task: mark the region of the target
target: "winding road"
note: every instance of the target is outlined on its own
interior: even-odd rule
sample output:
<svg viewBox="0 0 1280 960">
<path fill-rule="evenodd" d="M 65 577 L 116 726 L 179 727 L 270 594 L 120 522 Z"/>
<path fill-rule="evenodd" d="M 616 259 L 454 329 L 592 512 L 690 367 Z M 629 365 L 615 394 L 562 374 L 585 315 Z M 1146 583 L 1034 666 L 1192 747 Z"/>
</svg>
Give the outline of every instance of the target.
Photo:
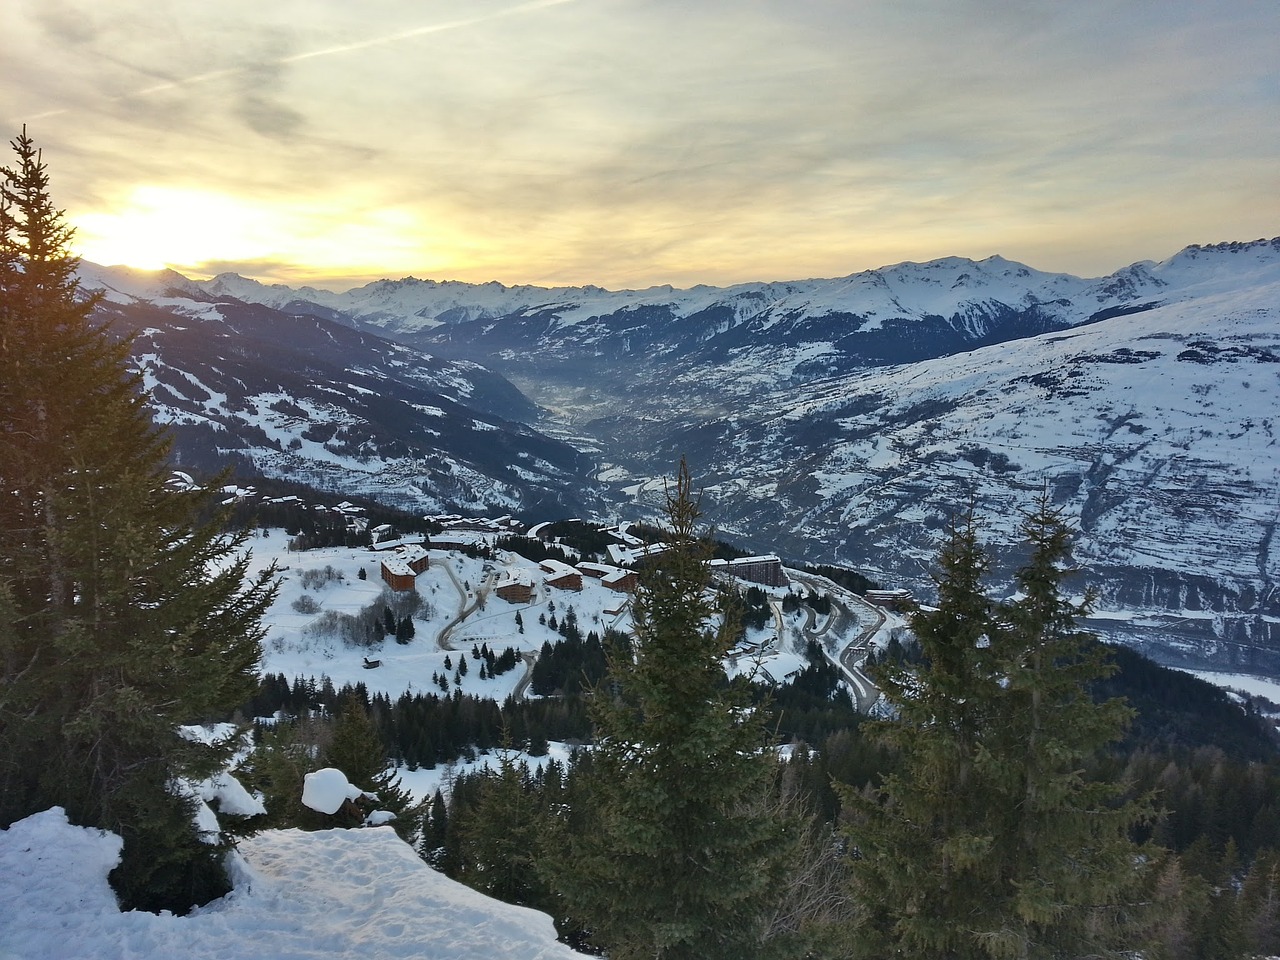
<svg viewBox="0 0 1280 960">
<path fill-rule="evenodd" d="M 802 633 L 805 639 L 816 641 L 823 650 L 829 661 L 840 669 L 851 689 L 859 712 L 868 712 L 879 697 L 879 691 L 861 668 L 874 638 L 888 624 L 888 617 L 884 610 L 868 602 L 853 592 L 824 577 L 788 571 L 792 580 L 817 594 L 826 593 L 831 597 L 832 611 L 825 624 L 817 628 L 815 612 L 810 608 Z M 858 633 L 839 650 L 833 649 L 828 637 L 847 637 L 856 624 Z"/>
</svg>

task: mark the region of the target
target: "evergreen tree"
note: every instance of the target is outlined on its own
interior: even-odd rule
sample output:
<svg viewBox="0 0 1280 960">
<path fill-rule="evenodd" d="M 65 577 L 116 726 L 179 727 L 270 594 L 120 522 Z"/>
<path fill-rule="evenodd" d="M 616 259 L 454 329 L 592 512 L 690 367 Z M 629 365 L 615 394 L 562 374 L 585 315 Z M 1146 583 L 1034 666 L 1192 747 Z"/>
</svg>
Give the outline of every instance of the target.
<svg viewBox="0 0 1280 960">
<path fill-rule="evenodd" d="M 220 523 L 202 521 L 216 503 L 209 492 L 178 492 L 168 488 L 167 440 L 151 424 L 137 376 L 127 373 L 128 343 L 114 340 L 90 319 L 97 300 L 79 295 L 68 227 L 50 201 L 47 170 L 26 131 L 12 142 L 17 162 L 0 173 L 0 732 L 0 827 L 54 804 L 62 805 L 75 822 L 116 831 L 125 839 L 121 865 L 111 877 L 124 906 L 182 911 L 227 889 L 219 845 L 203 843 L 192 823 L 193 802 L 174 786 L 180 778 L 208 776 L 223 758 L 216 749 L 180 738 L 178 725 L 221 718 L 254 694 L 260 649 L 260 619 L 274 592 L 270 571 L 248 581 L 243 539 L 223 536 Z"/>
<path fill-rule="evenodd" d="M 417 818 L 412 808 L 411 795 L 403 788 L 397 775 L 389 768 L 385 745 L 361 696 L 349 690 L 342 699 L 342 707 L 335 722 L 332 736 L 323 752 L 321 766 L 333 767 L 342 771 L 353 785 L 377 796 L 377 809 L 388 811 L 397 816 L 392 825 L 404 839 L 411 840 Z"/>
<path fill-rule="evenodd" d="M 789 854 L 785 826 L 754 803 L 772 788 L 777 765 L 766 745 L 757 714 L 746 712 L 742 689 L 726 682 L 721 661 L 733 639 L 733 623 L 716 620 L 709 594 L 709 550 L 697 533 L 699 510 L 687 465 L 682 461 L 674 490 L 667 493 L 668 550 L 642 572 L 633 604 L 635 653 L 613 658 L 608 678 L 595 697 L 597 737 L 588 784 L 588 828 L 572 830 L 552 862 L 553 883 L 567 907 L 613 959 L 647 958 L 705 960 L 768 956 L 764 939 L 770 905 L 779 894 L 783 863 Z"/>
<path fill-rule="evenodd" d="M 509 748 L 500 751 L 498 770 L 481 772 L 474 785 L 479 799 L 455 825 L 459 833 L 460 871 L 456 877 L 479 891 L 509 903 L 528 905 L 545 898 L 543 882 L 535 869 L 541 815 L 527 765 L 522 762 L 517 765 Z"/>
<path fill-rule="evenodd" d="M 953 526 L 939 560 L 939 609 L 912 618 L 924 659 L 914 670 L 881 663 L 877 676 L 898 717 L 877 727 L 882 740 L 897 749 L 901 767 L 870 794 L 844 791 L 856 815 L 848 833 L 854 849 L 853 891 L 863 911 L 854 933 L 869 953 L 944 958 L 1038 958 L 1113 955 L 1132 945 L 1126 912 L 1139 881 L 1140 852 L 1128 838 L 1131 828 L 1149 816 L 1149 802 L 1124 799 L 1121 785 L 1086 780 L 1083 763 L 1122 732 L 1129 713 L 1119 701 L 1093 702 L 1087 684 L 1108 672 L 1104 649 L 1074 625 L 1089 607 L 1068 601 L 1063 589 L 1070 538 L 1066 525 L 1044 498 L 1023 525 L 1032 555 L 1018 575 L 1018 598 L 997 606 L 984 597 L 981 580 L 987 563 L 970 516 Z"/>
</svg>

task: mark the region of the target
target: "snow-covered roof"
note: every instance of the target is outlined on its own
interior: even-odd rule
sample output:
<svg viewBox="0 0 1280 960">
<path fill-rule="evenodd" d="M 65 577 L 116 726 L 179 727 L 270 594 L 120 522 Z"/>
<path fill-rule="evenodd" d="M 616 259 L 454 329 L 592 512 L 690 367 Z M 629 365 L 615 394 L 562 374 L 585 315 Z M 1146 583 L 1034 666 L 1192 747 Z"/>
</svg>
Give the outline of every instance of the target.
<svg viewBox="0 0 1280 960">
<path fill-rule="evenodd" d="M 415 573 L 412 569 L 407 561 L 398 556 L 393 556 L 382 559 L 381 563 L 384 570 L 389 574 L 401 576 L 416 577 Z"/>
<path fill-rule="evenodd" d="M 552 576 L 557 577 L 572 575 L 580 575 L 580 571 L 575 567 L 569 564 L 554 558 L 548 558 L 539 562 L 539 565 L 543 571 Z"/>
</svg>

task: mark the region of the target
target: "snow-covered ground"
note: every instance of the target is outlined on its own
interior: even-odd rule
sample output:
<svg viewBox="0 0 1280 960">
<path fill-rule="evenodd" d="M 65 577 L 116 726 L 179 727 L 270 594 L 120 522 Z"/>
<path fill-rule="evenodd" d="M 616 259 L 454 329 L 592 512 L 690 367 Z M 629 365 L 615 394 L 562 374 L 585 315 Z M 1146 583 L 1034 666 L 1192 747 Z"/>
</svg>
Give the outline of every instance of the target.
<svg viewBox="0 0 1280 960">
<path fill-rule="evenodd" d="M 545 914 L 492 900 L 430 869 L 389 827 L 309 832 L 295 830 L 267 831 L 241 843 L 234 861 L 235 889 L 228 895 L 184 917 L 119 911 L 106 877 L 119 858 L 120 840 L 115 835 L 70 825 L 56 807 L 15 824 L 0 833 L 0 951 L 3 960 L 184 960 L 319 960 L 323 958 L 359 958 L 365 960 L 566 960 L 581 956 L 555 940 L 554 924 Z"/>
<path fill-rule="evenodd" d="M 1259 696 L 1280 704 L 1280 681 L 1242 674 L 1235 674 L 1206 671 L 1186 671 L 1210 683 L 1229 691 L 1240 692 L 1253 696 Z"/>
<path fill-rule="evenodd" d="M 372 604 L 379 612 L 393 600 L 380 578 L 380 560 L 389 554 L 355 548 L 329 548 L 298 552 L 287 549 L 288 537 L 279 529 L 249 540 L 254 571 L 275 562 L 281 570 L 281 593 L 263 620 L 266 631 L 261 672 L 294 677 L 329 677 L 335 686 L 363 682 L 371 692 L 397 697 L 402 693 L 442 693 L 431 681 L 432 674 L 449 674 L 448 689 L 501 701 L 514 692 L 526 670 L 524 663 L 494 679 L 479 679 L 479 662 L 469 657 L 473 647 L 487 645 L 495 655 L 510 646 L 519 653 L 536 654 L 545 642 L 563 639 L 549 622 L 562 620 L 572 606 L 582 635 L 611 628 L 625 632 L 631 630 L 628 597 L 585 575 L 580 592 L 548 586 L 536 563 L 506 551 L 488 563 L 451 550 L 429 549 L 430 568 L 417 576 L 416 589 L 425 606 L 414 620 L 415 638 L 403 646 L 390 637 L 370 648 L 349 645 L 339 637 L 315 633 L 327 610 L 354 616 Z M 779 634 L 775 622 L 748 638 L 762 653 L 743 653 L 728 664 L 731 671 L 761 670 L 778 682 L 804 665 L 798 619 L 788 618 L 778 642 L 766 642 Z M 526 575 L 534 584 L 533 600 L 514 605 L 496 596 L 491 586 L 507 574 Z M 460 652 L 468 656 L 468 674 L 454 681 Z M 300 614 L 294 604 L 309 596 L 317 611 Z M 382 662 L 376 669 L 364 668 L 365 657 Z M 767 590 L 779 600 L 786 587 Z M 325 579 L 326 567 L 342 578 Z M 363 567 L 367 580 L 357 577 Z"/>
<path fill-rule="evenodd" d="M 626 632 L 631 626 L 627 594 L 617 593 L 585 574 L 580 592 L 547 585 L 537 563 L 501 550 L 493 561 L 474 559 L 454 550 L 429 549 L 430 567 L 416 577 L 416 592 L 425 603 L 414 621 L 415 637 L 405 645 L 389 637 L 370 648 L 348 644 L 339 636 L 315 632 L 328 611 L 354 616 L 372 605 L 379 613 L 395 600 L 380 578 L 380 563 L 390 553 L 361 548 L 327 548 L 305 551 L 288 550 L 288 536 L 276 528 L 249 540 L 254 571 L 275 563 L 281 572 L 281 590 L 263 621 L 266 631 L 261 672 L 296 678 L 330 679 L 335 687 L 363 682 L 372 694 L 444 694 L 431 676 L 447 676 L 447 690 L 501 701 L 521 689 L 521 683 L 542 644 L 563 639 L 549 623 L 561 621 L 572 607 L 583 635 L 611 628 Z M 731 674 L 751 673 L 766 682 L 781 683 L 805 666 L 805 613 L 775 614 L 763 630 L 752 631 L 725 666 Z M 439 787 L 446 791 L 454 775 L 497 766 L 498 756 L 489 753 L 476 759 L 420 770 L 398 769 L 402 784 L 417 799 L 429 799 Z M 495 655 L 512 646 L 523 658 L 515 668 L 495 678 L 480 679 L 480 663 L 471 656 L 472 649 L 486 644 Z M 492 586 L 508 575 L 526 576 L 535 586 L 530 603 L 511 604 L 495 595 Z M 834 658 L 862 627 L 855 620 L 850 637 L 830 630 L 820 638 Z M 571 747 L 552 743 L 548 757 L 567 761 Z M 768 588 L 776 612 L 788 588 Z M 806 577 L 805 584 L 827 584 L 832 591 L 843 592 L 820 578 Z M 522 757 L 534 769 L 549 758 Z M 468 660 L 466 676 L 456 675 L 460 658 Z M 365 669 L 365 658 L 381 661 L 377 668 Z M 303 597 L 305 608 L 315 612 L 302 613 L 295 607 Z"/>
</svg>

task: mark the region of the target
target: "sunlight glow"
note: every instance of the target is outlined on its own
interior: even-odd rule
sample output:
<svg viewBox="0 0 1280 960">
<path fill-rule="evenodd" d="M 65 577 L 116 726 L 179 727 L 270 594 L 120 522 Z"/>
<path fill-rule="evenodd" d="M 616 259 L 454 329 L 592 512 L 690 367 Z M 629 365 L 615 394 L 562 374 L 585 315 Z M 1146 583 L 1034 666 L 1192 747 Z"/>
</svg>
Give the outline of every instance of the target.
<svg viewBox="0 0 1280 960">
<path fill-rule="evenodd" d="M 228 194 L 174 187 L 145 186 L 136 188 L 110 212 L 90 212 L 74 217 L 77 253 L 86 260 L 106 265 L 122 265 L 143 269 L 197 269 L 210 264 L 243 263 L 304 263 L 315 269 L 331 268 L 411 271 L 424 263 L 423 227 L 412 213 L 400 209 L 351 207 L 331 200 L 313 205 L 254 203 Z M 339 220 L 333 215 L 336 208 L 348 214 Z"/>
</svg>

